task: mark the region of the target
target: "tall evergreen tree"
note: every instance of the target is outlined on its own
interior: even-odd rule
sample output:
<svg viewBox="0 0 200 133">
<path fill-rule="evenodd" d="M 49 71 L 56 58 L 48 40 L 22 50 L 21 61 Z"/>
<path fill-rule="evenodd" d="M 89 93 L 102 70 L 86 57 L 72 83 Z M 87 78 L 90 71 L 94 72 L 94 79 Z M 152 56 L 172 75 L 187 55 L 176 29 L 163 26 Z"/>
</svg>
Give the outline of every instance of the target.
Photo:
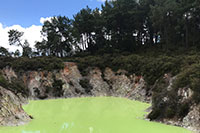
<svg viewBox="0 0 200 133">
<path fill-rule="evenodd" d="M 56 56 L 61 57 L 69 55 L 73 48 L 74 42 L 73 44 L 72 31 L 72 26 L 70 18 L 59 16 L 58 17 L 54 17 L 49 21 L 45 21 L 45 22 L 42 28 L 42 35 L 43 35 L 45 39 L 40 43 L 37 43 L 36 46 L 38 49 L 39 50 L 44 52 L 44 51 L 48 53 L 48 55 L 52 55 Z"/>
<path fill-rule="evenodd" d="M 78 32 L 78 36 L 76 36 L 76 38 L 81 40 L 78 42 L 82 45 L 82 49 L 85 50 L 87 50 L 92 51 L 95 43 L 93 38 L 94 30 L 94 17 L 92 13 L 92 9 L 90 9 L 87 5 L 87 7 L 83 9 L 74 16 L 74 20 L 73 25 L 77 32 Z"/>
<path fill-rule="evenodd" d="M 30 57 L 31 55 L 32 50 L 27 40 L 23 40 L 22 37 L 24 33 L 25 32 L 21 32 L 16 30 L 11 29 L 13 30 L 11 30 L 8 32 L 9 36 L 9 44 L 12 45 L 20 46 L 21 47 L 23 51 L 22 56 Z"/>
</svg>

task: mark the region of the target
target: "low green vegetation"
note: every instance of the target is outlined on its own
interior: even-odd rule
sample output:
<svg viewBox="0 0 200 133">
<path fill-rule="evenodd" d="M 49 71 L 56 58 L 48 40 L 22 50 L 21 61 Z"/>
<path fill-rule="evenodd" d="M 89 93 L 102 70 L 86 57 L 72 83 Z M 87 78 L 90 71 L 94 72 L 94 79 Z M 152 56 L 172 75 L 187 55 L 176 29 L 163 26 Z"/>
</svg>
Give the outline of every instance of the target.
<svg viewBox="0 0 200 133">
<path fill-rule="evenodd" d="M 144 76 L 149 85 L 153 85 L 157 79 L 161 77 L 166 73 L 171 73 L 174 75 L 178 74 L 181 70 L 182 66 L 183 66 L 188 63 L 187 62 L 184 58 L 188 58 L 188 55 L 184 55 L 180 54 L 172 55 L 164 53 L 158 53 L 155 56 L 153 52 L 148 54 L 142 53 L 137 53 L 133 54 L 129 53 L 125 53 L 119 54 L 121 53 L 98 55 L 78 57 L 64 58 L 63 61 L 69 61 L 76 62 L 80 71 L 81 71 L 82 75 L 87 75 L 87 68 L 90 67 L 97 67 L 101 69 L 103 72 L 106 67 L 110 67 L 112 70 L 116 71 L 120 69 L 124 69 L 129 73 L 127 74 L 131 74 L 135 73 L 136 75 L 140 75 Z M 193 60 L 195 64 L 196 59 L 187 59 L 191 61 Z"/>
<path fill-rule="evenodd" d="M 81 79 L 83 80 L 79 80 L 81 81 L 79 82 L 82 87 L 84 88 L 86 93 L 89 94 L 91 93 L 92 87 L 90 84 L 89 80 L 87 79 Z"/>
<path fill-rule="evenodd" d="M 183 72 L 182 72 L 177 75 L 177 79 L 175 83 L 175 86 L 173 87 L 177 88 L 190 87 L 194 93 L 193 97 L 192 97 L 194 101 L 194 102 L 199 103 L 200 101 L 200 63 L 195 63 L 197 64 L 193 64 L 190 66 L 185 68 Z"/>
<path fill-rule="evenodd" d="M 53 81 L 52 87 L 53 93 L 55 97 L 61 97 L 63 93 L 63 88 L 64 82 L 62 80 L 58 80 L 54 78 L 54 83 Z"/>
<path fill-rule="evenodd" d="M 16 72 L 31 71 L 44 71 L 44 70 L 48 71 L 55 70 L 59 70 L 64 68 L 64 64 L 62 60 L 58 58 L 54 57 L 36 57 L 32 58 L 22 57 L 18 58 L 8 57 L 0 57 L 0 69 L 2 69 L 6 67 L 10 67 L 14 69 Z"/>
<path fill-rule="evenodd" d="M 1 72 L 0 74 L 0 86 L 1 86 L 15 93 L 16 94 L 20 93 L 21 95 L 25 96 L 25 97 L 29 95 L 29 91 L 28 90 L 25 86 L 22 80 L 15 78 L 10 81 L 3 76 Z"/>
</svg>

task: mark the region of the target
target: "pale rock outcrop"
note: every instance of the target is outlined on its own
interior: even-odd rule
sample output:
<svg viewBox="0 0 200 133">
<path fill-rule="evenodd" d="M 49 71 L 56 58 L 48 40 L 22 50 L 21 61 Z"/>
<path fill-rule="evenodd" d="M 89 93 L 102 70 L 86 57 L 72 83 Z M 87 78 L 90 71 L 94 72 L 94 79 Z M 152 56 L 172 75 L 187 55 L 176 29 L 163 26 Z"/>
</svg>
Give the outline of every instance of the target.
<svg viewBox="0 0 200 133">
<path fill-rule="evenodd" d="M 103 74 L 100 69 L 96 68 L 95 68 L 91 70 L 90 71 L 87 77 L 88 77 L 90 85 L 92 86 L 92 90 L 91 91 L 93 96 L 107 96 L 111 95 L 111 89 L 108 83 L 104 80 L 102 76 L 103 76 Z"/>
<path fill-rule="evenodd" d="M 183 118 L 182 125 L 184 127 L 186 127 L 199 133 L 200 133 L 200 103 L 199 105 L 195 105 L 191 106 L 190 112 Z"/>
<path fill-rule="evenodd" d="M 5 89 L 1 87 L 0 88 L 0 125 L 7 126 L 12 126 L 21 125 L 30 121 L 30 119 L 31 119 L 29 115 L 25 113 L 22 107 L 20 99 L 10 91 Z"/>
<path fill-rule="evenodd" d="M 62 97 L 70 97 L 91 96 L 109 96 L 126 97 L 130 99 L 134 99 L 142 101 L 150 102 L 150 96 L 148 96 L 145 88 L 146 84 L 142 76 L 130 75 L 128 76 L 126 71 L 122 70 L 118 70 L 116 73 L 109 68 L 107 68 L 103 71 L 98 68 L 89 68 L 87 76 L 82 76 L 76 64 L 71 62 L 66 62 L 63 70 L 57 71 L 30 71 L 22 73 L 17 75 L 11 68 L 7 68 L 1 71 L 3 72 L 6 79 L 12 79 L 12 77 L 17 78 L 22 80 L 29 91 L 29 98 L 34 99 L 55 98 L 54 92 L 55 93 L 53 86 L 54 80 L 60 80 L 63 82 L 62 89 Z M 91 86 L 90 93 L 87 92 L 88 90 L 82 86 L 80 82 L 82 80 L 88 80 L 88 86 Z"/>
</svg>

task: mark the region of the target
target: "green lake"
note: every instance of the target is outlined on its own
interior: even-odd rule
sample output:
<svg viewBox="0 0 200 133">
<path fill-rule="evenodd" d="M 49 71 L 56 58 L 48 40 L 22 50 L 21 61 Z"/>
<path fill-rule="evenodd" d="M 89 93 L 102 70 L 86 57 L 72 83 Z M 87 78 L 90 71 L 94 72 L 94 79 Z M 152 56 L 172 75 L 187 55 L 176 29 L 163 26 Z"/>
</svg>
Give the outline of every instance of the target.
<svg viewBox="0 0 200 133">
<path fill-rule="evenodd" d="M 147 114 L 143 111 L 151 105 L 136 101 L 132 101 L 124 98 L 104 97 L 99 97 L 97 98 L 82 98 L 60 99 L 53 100 L 35 101 L 31 101 L 28 105 L 24 106 L 25 111 L 34 117 L 32 121 L 26 125 L 17 127 L 0 127 L 0 133 L 191 133 L 188 130 L 181 128 L 143 120 L 144 114 Z"/>
</svg>

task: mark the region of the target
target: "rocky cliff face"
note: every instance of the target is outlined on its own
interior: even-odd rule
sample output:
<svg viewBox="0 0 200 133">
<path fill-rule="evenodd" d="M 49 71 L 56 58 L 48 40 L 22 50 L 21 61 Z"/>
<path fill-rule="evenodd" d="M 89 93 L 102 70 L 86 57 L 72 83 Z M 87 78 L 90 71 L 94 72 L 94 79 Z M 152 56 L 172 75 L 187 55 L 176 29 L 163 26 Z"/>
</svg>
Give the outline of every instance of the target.
<svg viewBox="0 0 200 133">
<path fill-rule="evenodd" d="M 64 69 L 59 71 L 54 71 L 50 72 L 44 71 L 31 71 L 20 74 L 22 75 L 17 74 L 11 69 L 4 69 L 2 73 L 4 73 L 6 79 L 11 80 L 15 78 L 21 79 L 29 90 L 29 97 L 33 99 L 53 98 L 56 97 L 68 97 L 91 96 L 113 96 L 126 97 L 132 99 L 149 102 L 151 97 L 148 97 L 145 88 L 145 82 L 142 76 L 131 75 L 129 76 L 126 75 L 126 71 L 120 70 L 114 73 L 111 69 L 107 68 L 103 71 L 97 68 L 89 68 L 87 76 L 82 76 L 79 71 L 76 64 L 74 63 L 67 62 Z"/>
<path fill-rule="evenodd" d="M 187 128 L 193 131 L 200 132 L 200 104 L 198 104 L 194 103 L 192 97 L 194 93 L 189 87 L 186 87 L 175 89 L 173 85 L 177 79 L 175 75 L 173 78 L 170 74 L 165 74 L 160 84 L 155 86 L 155 89 L 158 89 L 159 87 L 163 88 L 159 90 L 159 96 L 156 95 L 156 97 L 158 97 L 156 101 L 154 98 L 153 107 L 156 102 L 156 105 L 162 113 L 157 117 L 159 118 L 155 120 L 161 122 L 162 122 L 167 124 L 179 126 Z M 169 106 L 173 106 L 171 105 L 176 104 L 176 109 L 177 111 L 175 112 L 170 109 Z M 156 109 L 149 114 L 150 116 L 152 112 L 156 113 Z M 173 114 L 173 116 L 172 117 L 169 115 Z M 158 107 L 163 107 L 161 108 Z M 168 116 L 165 115 L 167 114 Z M 173 92 L 173 96 L 172 94 Z"/>
<path fill-rule="evenodd" d="M 187 115 L 182 121 L 182 124 L 183 126 L 195 131 L 200 132 L 200 103 L 199 105 L 195 105 L 191 106 L 190 111 Z"/>
<path fill-rule="evenodd" d="M 23 124 L 29 121 L 30 121 L 30 119 L 29 115 L 25 113 L 23 109 L 21 104 L 21 100 L 15 95 L 12 92 L 5 89 L 1 87 L 0 88 L 0 125 L 6 126 L 10 126 L 19 125 Z"/>
</svg>

